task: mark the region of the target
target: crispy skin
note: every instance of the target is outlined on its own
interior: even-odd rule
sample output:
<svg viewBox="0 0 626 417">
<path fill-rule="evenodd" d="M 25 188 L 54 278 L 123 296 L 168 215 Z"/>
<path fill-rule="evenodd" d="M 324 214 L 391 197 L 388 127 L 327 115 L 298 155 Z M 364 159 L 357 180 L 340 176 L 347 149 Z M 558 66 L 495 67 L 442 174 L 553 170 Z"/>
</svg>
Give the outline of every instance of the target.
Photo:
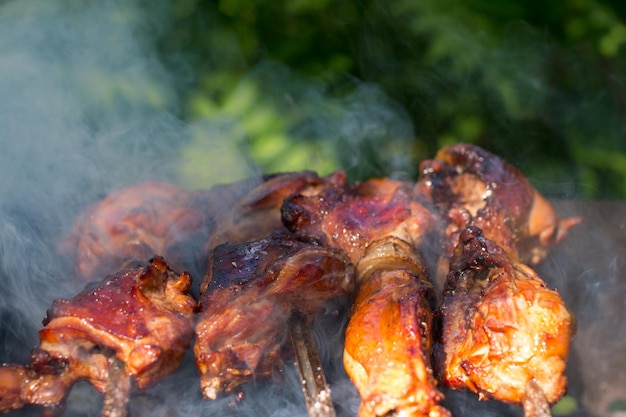
<svg viewBox="0 0 626 417">
<path fill-rule="evenodd" d="M 357 265 L 359 287 L 346 332 L 344 355 L 344 367 L 361 395 L 360 417 L 384 416 L 392 412 L 399 416 L 448 416 L 449 412 L 437 404 L 443 397 L 436 387 L 431 368 L 430 351 L 432 340 L 432 291 L 423 262 L 417 251 L 436 220 L 426 208 L 412 198 L 412 185 L 388 179 L 373 179 L 360 184 L 334 185 L 313 196 L 293 196 L 285 201 L 282 211 L 284 224 L 299 237 L 319 241 L 323 244 L 342 248 Z"/>
<path fill-rule="evenodd" d="M 228 392 L 253 379 L 267 377 L 282 370 L 282 351 L 287 338 L 287 322 L 293 308 L 311 317 L 328 299 L 351 293 L 354 288 L 354 269 L 348 258 L 339 250 L 298 241 L 285 232 L 276 232 L 261 240 L 247 243 L 219 245 L 215 250 L 210 269 L 209 286 L 200 299 L 200 313 L 196 327 L 196 342 L 194 348 L 196 363 L 200 372 L 202 394 L 207 398 L 215 399 L 219 392 Z"/>
<path fill-rule="evenodd" d="M 114 355 L 125 364 L 126 371 L 141 389 L 159 380 L 177 368 L 184 352 L 188 348 L 192 334 L 192 317 L 196 308 L 196 301 L 188 294 L 192 278 L 186 273 L 179 275 L 169 268 L 163 259 L 156 257 L 149 264 L 130 267 L 88 288 L 70 300 L 60 299 L 54 301 L 44 321 L 45 326 L 40 332 L 40 348 L 56 360 L 66 362 L 67 370 L 77 379 L 86 379 L 100 391 L 105 391 L 108 375 L 108 357 Z"/>
<path fill-rule="evenodd" d="M 530 183 L 521 172 L 504 160 L 474 145 L 459 144 L 442 148 L 432 160 L 423 161 L 420 167 L 421 176 L 416 188 L 418 193 L 424 196 L 438 208 L 443 217 L 449 219 L 444 246 L 444 257 L 449 258 L 458 239 L 458 235 L 465 226 L 472 225 L 480 227 L 486 237 L 505 249 L 509 255 L 522 262 L 534 265 L 541 261 L 551 249 L 563 239 L 570 228 L 581 221 L 578 217 L 559 220 L 552 207 Z"/>
<path fill-rule="evenodd" d="M 441 342 L 436 353 L 438 368 L 444 383 L 453 388 L 467 388 L 477 393 L 484 399 L 492 398 L 511 403 L 523 403 L 528 383 L 537 384 L 549 402 L 554 403 L 564 395 L 567 381 L 564 373 L 570 340 L 574 331 L 574 319 L 557 292 L 549 288 L 529 267 L 511 260 L 502 248 L 483 237 L 480 228 L 470 227 L 461 233 L 459 243 L 452 258 L 450 272 L 446 283 L 441 311 L 443 328 Z"/>
<path fill-rule="evenodd" d="M 187 265 L 197 261 L 201 256 L 199 242 L 205 241 L 210 229 L 206 196 L 201 193 L 190 193 L 170 183 L 152 181 L 136 184 L 120 190 L 110 195 L 86 209 L 76 220 L 72 232 L 61 245 L 62 252 L 73 257 L 76 274 L 88 281 L 94 281 L 121 268 L 128 261 L 145 261 L 155 255 L 165 256 L 171 266 L 178 270 L 185 270 Z"/>
<path fill-rule="evenodd" d="M 429 364 L 429 355 L 431 343 L 432 312 L 428 306 L 424 281 L 407 270 L 378 271 L 361 285 L 346 332 L 346 342 L 344 354 L 344 362 L 347 373 L 358 388 L 361 396 L 360 416 L 384 416 L 391 412 L 399 416 L 436 416 L 450 415 L 438 403 L 443 396 L 434 388 L 435 384 Z"/>
</svg>

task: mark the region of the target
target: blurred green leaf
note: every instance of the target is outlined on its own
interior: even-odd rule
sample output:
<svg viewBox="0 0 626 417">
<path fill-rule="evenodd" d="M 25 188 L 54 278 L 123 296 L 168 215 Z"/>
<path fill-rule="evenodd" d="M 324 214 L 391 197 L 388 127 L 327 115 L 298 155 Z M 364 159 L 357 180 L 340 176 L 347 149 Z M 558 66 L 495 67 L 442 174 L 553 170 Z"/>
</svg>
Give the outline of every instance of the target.
<svg viewBox="0 0 626 417">
<path fill-rule="evenodd" d="M 313 169 L 345 168 L 354 180 L 376 175 L 416 176 L 418 162 L 433 155 L 440 146 L 460 141 L 476 143 L 518 165 L 545 193 L 558 193 L 559 186 L 565 187 L 567 195 L 588 198 L 626 198 L 626 173 L 621 165 L 626 154 L 626 48 L 626 8 L 616 1 L 564 0 L 554 2 L 477 0 L 401 0 L 394 2 L 329 0 L 272 2 L 229 0 L 202 3 L 195 0 L 162 0 L 172 10 L 159 38 L 159 51 L 173 73 L 184 121 L 208 125 L 230 120 L 224 140 L 235 144 L 252 170 L 298 169 L 296 162 Z M 155 87 L 143 99 L 155 106 L 167 105 L 168 95 Z M 372 86 L 379 91 L 380 106 L 371 95 L 354 93 Z M 131 87 L 119 94 L 135 95 Z"/>
</svg>

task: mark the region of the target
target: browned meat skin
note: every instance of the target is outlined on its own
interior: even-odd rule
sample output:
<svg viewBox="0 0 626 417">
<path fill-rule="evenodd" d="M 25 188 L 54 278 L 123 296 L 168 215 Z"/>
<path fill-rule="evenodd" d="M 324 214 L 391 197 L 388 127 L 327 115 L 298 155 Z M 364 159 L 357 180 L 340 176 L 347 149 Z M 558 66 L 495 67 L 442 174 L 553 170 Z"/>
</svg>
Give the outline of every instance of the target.
<svg viewBox="0 0 626 417">
<path fill-rule="evenodd" d="M 344 285 L 333 282 L 336 271 L 328 270 L 327 276 L 315 277 L 321 267 L 330 267 L 337 262 L 328 260 L 340 254 L 311 245 L 297 244 L 285 234 L 269 235 L 285 229 L 281 221 L 280 208 L 284 199 L 295 193 L 307 195 L 333 185 L 345 182 L 345 175 L 342 171 L 323 178 L 311 172 L 303 171 L 263 177 L 262 181 L 251 186 L 249 182 L 215 188 L 209 191 L 210 197 L 220 194 L 227 198 L 211 199 L 211 207 L 216 227 L 204 248 L 209 255 L 209 267 L 200 288 L 202 309 L 196 331 L 198 335 L 195 348 L 198 366 L 203 376 L 201 382 L 203 396 L 214 399 L 220 391 L 229 391 L 253 378 L 268 376 L 282 368 L 282 349 L 286 335 L 285 326 L 294 304 L 299 298 L 298 309 L 311 314 L 325 299 L 348 292 Z M 272 257 L 279 259 L 278 247 L 288 250 L 275 267 L 275 273 L 286 267 L 275 284 L 268 282 L 266 289 L 259 280 L 271 277 L 253 263 L 254 258 L 236 251 L 246 247 L 270 262 Z M 317 252 L 322 264 L 311 268 L 310 285 L 315 285 L 315 279 L 327 287 L 321 292 L 304 294 L 300 288 L 310 284 L 298 281 L 308 275 L 290 276 L 296 262 L 310 263 Z M 239 299 L 232 301 L 228 292 L 236 287 L 235 280 L 251 282 Z M 229 263 L 224 270 L 223 255 L 234 261 L 241 268 L 235 271 Z M 353 275 L 344 264 L 348 259 L 340 259 L 347 275 Z M 258 326 L 257 317 L 264 317 L 264 325 Z M 272 248 L 269 255 L 261 248 L 265 245 Z M 233 340 L 234 347 L 228 347 L 230 336 Z M 273 294 L 284 287 L 285 293 Z M 219 300 L 216 304 L 205 300 Z M 223 281 L 213 283 L 214 278 Z M 223 253 L 232 249 L 233 253 Z M 306 307 L 310 301 L 314 305 Z"/>
<path fill-rule="evenodd" d="M 196 327 L 196 342 L 194 348 L 196 363 L 200 372 L 202 393 L 206 398 L 215 399 L 220 392 L 229 392 L 241 384 L 279 372 L 282 368 L 282 350 L 287 339 L 287 322 L 293 308 L 311 317 L 329 298 L 351 293 L 354 288 L 354 269 L 348 258 L 340 251 L 298 241 L 286 232 L 275 232 L 264 239 L 248 243 L 224 244 L 215 248 L 209 272 L 209 286 L 200 299 L 200 313 Z"/>
<path fill-rule="evenodd" d="M 458 235 L 464 227 L 470 224 L 480 227 L 487 238 L 494 241 L 511 255 L 524 263 L 536 264 L 546 256 L 549 250 L 563 239 L 570 228 L 579 222 L 579 218 L 558 219 L 551 205 L 532 186 L 520 171 L 502 159 L 474 145 L 458 144 L 443 148 L 438 152 L 433 160 L 423 161 L 420 167 L 421 176 L 416 189 L 419 194 L 424 196 L 438 208 L 443 217 L 448 218 L 447 243 L 444 247 L 444 257 L 449 257 L 458 239 Z"/>
<path fill-rule="evenodd" d="M 178 274 L 168 267 L 162 258 L 156 257 L 147 265 L 128 266 L 117 274 L 109 276 L 99 283 L 95 283 L 70 300 L 60 299 L 54 301 L 44 321 L 44 327 L 40 332 L 40 346 L 32 352 L 28 366 L 8 365 L 0 366 L 0 412 L 15 410 L 29 404 L 43 407 L 45 414 L 53 415 L 63 411 L 68 393 L 75 382 L 85 379 L 101 392 L 105 390 L 109 375 L 109 359 L 114 356 L 122 363 L 126 372 L 139 388 L 144 388 L 166 376 L 177 368 L 193 334 L 193 315 L 196 310 L 196 302 L 189 294 L 191 279 L 187 273 Z"/>
<path fill-rule="evenodd" d="M 206 197 L 201 193 L 190 193 L 170 183 L 152 181 L 136 184 L 118 191 L 91 206 L 79 216 L 69 237 L 62 243 L 61 250 L 73 258 L 76 272 L 86 280 L 93 281 L 118 270 L 128 261 L 144 261 L 155 255 L 165 256 L 174 268 L 182 270 L 186 269 L 187 264 L 195 262 L 200 258 L 200 248 L 194 250 L 193 245 L 194 240 L 205 241 L 210 229 Z"/>
<path fill-rule="evenodd" d="M 344 363 L 346 371 L 357 387 L 361 396 L 360 417 L 381 416 L 420 416 L 439 417 L 450 416 L 449 412 L 438 404 L 444 397 L 437 389 L 430 364 L 433 316 L 431 307 L 434 303 L 433 288 L 425 278 L 426 272 L 413 247 L 400 239 L 389 237 L 371 244 L 358 267 L 360 284 L 346 332 L 344 355 Z"/>
<path fill-rule="evenodd" d="M 70 300 L 55 300 L 50 309 L 44 322 L 45 327 L 40 331 L 40 348 L 48 353 L 53 359 L 66 361 L 69 372 L 79 379 L 86 379 L 100 391 L 104 391 L 108 376 L 108 357 L 114 355 L 125 364 L 126 371 L 141 389 L 167 375 L 177 368 L 184 352 L 188 348 L 192 334 L 193 318 L 197 302 L 188 294 L 192 278 L 186 273 L 179 275 L 169 268 L 162 258 L 156 257 L 148 264 L 130 267 L 85 290 Z"/>
<path fill-rule="evenodd" d="M 564 373 L 570 340 L 574 331 L 574 319 L 556 291 L 550 289 L 529 267 L 511 260 L 502 248 L 482 236 L 481 230 L 475 227 L 469 227 L 460 234 L 460 240 L 450 263 L 450 273 L 446 283 L 441 311 L 443 328 L 441 341 L 436 354 L 439 371 L 444 382 L 452 388 L 467 388 L 477 393 L 484 399 L 492 398 L 511 403 L 523 403 L 528 383 L 535 383 L 540 387 L 549 403 L 554 403 L 564 395 L 567 381 Z"/>
<path fill-rule="evenodd" d="M 423 262 L 418 255 L 418 249 L 437 219 L 422 205 L 412 199 L 412 185 L 388 179 L 373 179 L 360 184 L 336 185 L 311 196 L 294 196 L 286 200 L 282 210 L 284 223 L 293 233 L 304 239 L 311 239 L 343 249 L 357 265 L 359 287 L 346 332 L 344 355 L 345 368 L 361 395 L 360 417 L 383 416 L 393 413 L 399 416 L 448 416 L 449 412 L 437 404 L 444 396 L 437 390 L 430 363 L 430 348 L 432 341 L 432 291 Z"/>
<path fill-rule="evenodd" d="M 423 205 L 412 199 L 412 185 L 408 183 L 382 178 L 355 184 L 335 183 L 325 188 L 315 195 L 295 195 L 286 199 L 281 210 L 284 224 L 295 235 L 304 239 L 314 239 L 328 246 L 339 247 L 347 253 L 355 264 L 359 262 L 368 246 L 374 241 L 391 236 L 404 240 L 419 248 L 425 236 L 437 220 Z"/>
<path fill-rule="evenodd" d="M 302 194 L 307 195 L 328 187 L 345 182 L 345 174 L 339 171 L 326 177 L 320 177 L 309 171 L 301 171 L 264 176 L 260 183 L 245 181 L 233 184 L 216 186 L 204 194 L 210 213 L 215 225 L 204 247 L 204 252 L 208 254 L 210 264 L 214 248 L 220 244 L 249 242 L 263 238 L 275 231 L 285 230 L 281 220 L 281 214 L 280 209 L 284 200 L 294 194 Z M 200 285 L 200 293 L 204 292 L 209 284 L 210 274 L 209 266 Z"/>
</svg>

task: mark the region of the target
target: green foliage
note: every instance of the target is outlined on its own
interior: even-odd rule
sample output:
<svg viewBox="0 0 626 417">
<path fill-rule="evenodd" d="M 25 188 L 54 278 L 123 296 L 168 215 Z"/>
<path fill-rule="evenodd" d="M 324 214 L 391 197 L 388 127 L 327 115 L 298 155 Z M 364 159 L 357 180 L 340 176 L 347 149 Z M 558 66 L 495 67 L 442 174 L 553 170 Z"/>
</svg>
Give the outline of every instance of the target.
<svg viewBox="0 0 626 417">
<path fill-rule="evenodd" d="M 617 413 L 621 412 L 626 411 L 626 400 L 624 399 L 617 399 L 612 402 L 611 403 L 608 408 L 608 411 L 612 413 Z"/>
<path fill-rule="evenodd" d="M 557 402 L 551 409 L 552 414 L 556 416 L 564 416 L 568 415 L 573 414 L 578 411 L 579 407 L 578 408 L 578 403 L 574 397 L 567 395 Z"/>
<path fill-rule="evenodd" d="M 169 18 L 159 38 L 159 52 L 178 80 L 177 89 L 182 103 L 181 116 L 191 124 L 219 130 L 248 164 L 238 175 L 256 170 L 269 171 L 311 168 L 323 172 L 337 168 L 346 169 L 354 180 L 376 175 L 417 176 L 419 161 L 432 156 L 440 146 L 461 141 L 478 144 L 514 162 L 545 193 L 555 196 L 598 198 L 626 198 L 626 92 L 625 85 L 626 8 L 617 2 L 582 0 L 537 1 L 455 0 L 342 1 L 334 0 L 268 2 L 232 0 L 202 2 L 195 0 L 168 0 Z M 197 149 L 206 134 L 199 128 L 188 146 Z"/>
</svg>

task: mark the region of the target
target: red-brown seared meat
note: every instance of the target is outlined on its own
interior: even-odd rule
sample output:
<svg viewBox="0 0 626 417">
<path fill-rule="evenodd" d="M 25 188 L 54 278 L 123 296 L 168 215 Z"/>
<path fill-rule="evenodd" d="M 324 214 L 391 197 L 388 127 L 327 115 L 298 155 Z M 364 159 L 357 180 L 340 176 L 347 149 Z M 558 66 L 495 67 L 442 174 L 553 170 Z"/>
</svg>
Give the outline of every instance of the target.
<svg viewBox="0 0 626 417">
<path fill-rule="evenodd" d="M 186 273 L 179 275 L 169 268 L 162 258 L 156 257 L 147 265 L 129 267 L 86 289 L 75 297 L 68 300 L 62 299 L 54 301 L 44 322 L 45 327 L 40 331 L 40 349 L 46 352 L 54 359 L 66 362 L 67 371 L 78 379 L 86 379 L 100 391 L 104 391 L 107 382 L 109 365 L 108 358 L 114 354 L 125 366 L 127 372 L 141 389 L 159 380 L 177 368 L 184 352 L 188 348 L 193 331 L 192 317 L 196 308 L 196 301 L 188 294 L 192 278 Z"/>
<path fill-rule="evenodd" d="M 64 410 L 66 397 L 74 384 L 80 380 L 86 380 L 103 393 L 109 381 L 109 369 L 114 357 L 122 364 L 124 373 L 130 377 L 140 389 L 158 381 L 176 369 L 189 345 L 193 332 L 193 315 L 196 309 L 196 302 L 189 294 L 191 279 L 187 272 L 179 275 L 167 266 L 162 258 L 155 257 L 148 265 L 128 266 L 123 270 L 89 287 L 72 299 L 56 299 L 49 310 L 40 334 L 40 346 L 32 351 L 29 364 L 25 366 L 3 364 L 0 368 L 0 413 L 15 410 L 27 405 L 42 406 L 45 415 L 56 415 Z"/>
<path fill-rule="evenodd" d="M 304 239 L 314 239 L 328 246 L 338 247 L 346 252 L 354 263 L 358 263 L 367 247 L 374 241 L 391 236 L 404 240 L 417 248 L 421 245 L 427 233 L 436 222 L 436 218 L 422 205 L 412 199 L 412 184 L 384 178 L 353 184 L 332 184 L 316 194 L 306 195 L 295 195 L 286 199 L 282 209 L 283 222 L 292 233 Z"/>
<path fill-rule="evenodd" d="M 413 185 L 388 179 L 374 179 L 361 183 L 330 187 L 313 196 L 295 196 L 288 198 L 283 206 L 283 220 L 288 229 L 301 238 L 317 240 L 323 244 L 342 248 L 357 265 L 359 287 L 346 332 L 344 355 L 345 368 L 361 395 L 360 417 L 383 416 L 393 413 L 399 416 L 448 416 L 450 412 L 436 404 L 444 397 L 437 390 L 431 367 L 430 350 L 432 339 L 432 291 L 424 264 L 418 254 L 427 234 L 438 221 L 425 207 L 412 198 Z"/>
<path fill-rule="evenodd" d="M 326 177 L 320 177 L 309 171 L 301 171 L 264 176 L 260 183 L 253 180 L 246 180 L 232 184 L 216 186 L 201 193 L 213 221 L 214 227 L 204 245 L 203 251 L 206 255 L 210 265 L 214 248 L 220 244 L 249 242 L 263 238 L 276 231 L 286 230 L 281 221 L 281 214 L 280 210 L 284 200 L 294 194 L 309 194 L 334 185 L 344 183 L 346 178 L 344 172 L 337 172 Z M 204 269 L 203 280 L 200 285 L 200 294 L 205 291 L 209 283 L 210 267 Z"/>
<path fill-rule="evenodd" d="M 282 369 L 282 350 L 287 338 L 287 323 L 292 310 L 296 309 L 310 317 L 330 298 L 351 293 L 354 288 L 354 269 L 348 258 L 340 251 L 298 241 L 285 232 L 276 232 L 261 240 L 247 243 L 219 245 L 215 250 L 209 272 L 208 287 L 201 297 L 194 350 L 201 380 L 201 391 L 206 398 L 215 399 L 220 392 L 228 392 L 240 385 L 252 380 L 269 376 Z"/>
<path fill-rule="evenodd" d="M 565 367 L 570 341 L 574 331 L 574 319 L 557 292 L 549 288 L 529 267 L 511 260 L 502 248 L 483 237 L 479 228 L 469 227 L 461 233 L 460 240 L 450 263 L 450 272 L 446 283 L 441 311 L 442 319 L 442 337 L 436 353 L 438 366 L 443 382 L 453 388 L 467 388 L 477 393 L 483 399 L 493 398 L 510 403 L 523 403 L 528 384 L 537 384 L 550 404 L 554 403 L 564 395 L 566 386 Z"/>
<path fill-rule="evenodd" d="M 536 264 L 546 256 L 549 250 L 563 239 L 570 228 L 579 222 L 579 218 L 558 219 L 552 207 L 530 183 L 520 171 L 502 159 L 474 145 L 458 144 L 443 148 L 437 153 L 434 159 L 421 162 L 421 177 L 416 188 L 417 192 L 431 201 L 445 217 L 456 216 L 456 220 L 450 221 L 448 233 L 451 243 L 443 256 L 450 256 L 461 229 L 470 224 L 467 220 L 458 225 L 460 216 L 472 220 L 472 224 L 481 228 L 487 238 L 504 247 L 511 256 L 518 257 L 522 263 Z"/>
<path fill-rule="evenodd" d="M 204 241 L 209 231 L 209 220 L 205 199 L 201 193 L 190 193 L 170 183 L 152 181 L 137 184 L 117 191 L 91 206 L 79 216 L 70 235 L 62 244 L 62 251 L 73 258 L 77 274 L 89 281 L 97 280 L 104 276 L 117 271 L 127 261 L 144 261 L 155 255 L 164 256 L 174 269 L 187 269 L 186 265 L 197 261 L 200 256 L 200 247 L 194 248 L 195 240 Z"/>
</svg>

